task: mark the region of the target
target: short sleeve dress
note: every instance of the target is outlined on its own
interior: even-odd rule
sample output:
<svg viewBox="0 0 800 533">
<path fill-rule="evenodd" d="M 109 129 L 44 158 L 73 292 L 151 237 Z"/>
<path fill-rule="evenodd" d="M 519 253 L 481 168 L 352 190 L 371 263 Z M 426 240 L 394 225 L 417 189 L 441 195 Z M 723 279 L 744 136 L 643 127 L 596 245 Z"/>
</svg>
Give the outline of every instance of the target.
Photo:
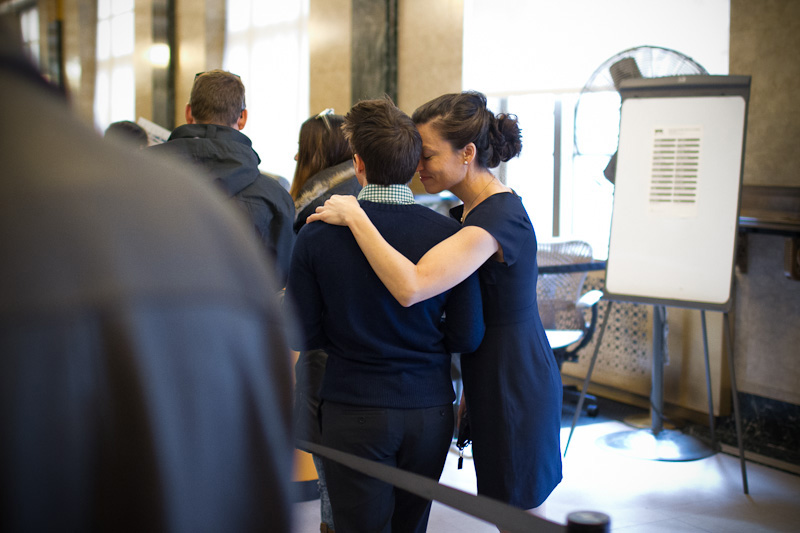
<svg viewBox="0 0 800 533">
<path fill-rule="evenodd" d="M 562 384 L 557 363 L 547 340 L 537 307 L 536 288 L 538 269 L 536 261 L 537 243 L 532 225 L 520 198 L 514 193 L 507 192 L 489 196 L 467 215 L 464 225 L 481 227 L 490 233 L 502 247 L 504 262 L 489 259 L 479 270 L 486 328 L 484 340 L 476 352 L 462 355 L 461 360 L 465 396 L 469 413 L 473 455 L 477 478 L 478 493 L 524 509 L 539 507 L 562 479 L 560 436 Z M 451 209 L 451 215 L 459 220 L 464 205 Z"/>
</svg>

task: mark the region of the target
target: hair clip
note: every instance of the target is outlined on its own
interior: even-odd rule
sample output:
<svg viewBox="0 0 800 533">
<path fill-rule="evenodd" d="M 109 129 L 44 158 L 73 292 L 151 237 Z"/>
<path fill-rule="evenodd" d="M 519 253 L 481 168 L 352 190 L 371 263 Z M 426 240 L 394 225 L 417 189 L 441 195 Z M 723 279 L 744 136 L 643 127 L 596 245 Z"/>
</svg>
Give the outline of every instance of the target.
<svg viewBox="0 0 800 533">
<path fill-rule="evenodd" d="M 334 114 L 334 108 L 327 108 L 314 117 L 317 119 L 321 119 L 325 125 L 327 130 L 330 131 L 331 129 L 330 123 L 327 116 Z"/>
</svg>

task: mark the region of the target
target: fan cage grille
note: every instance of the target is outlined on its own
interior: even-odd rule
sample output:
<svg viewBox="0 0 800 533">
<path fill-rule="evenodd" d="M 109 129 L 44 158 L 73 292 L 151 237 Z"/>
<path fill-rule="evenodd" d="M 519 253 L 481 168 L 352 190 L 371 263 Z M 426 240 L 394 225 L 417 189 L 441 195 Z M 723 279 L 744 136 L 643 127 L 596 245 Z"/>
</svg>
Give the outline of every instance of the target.
<svg viewBox="0 0 800 533">
<path fill-rule="evenodd" d="M 597 131 L 607 131 L 609 135 L 615 134 L 614 145 L 618 139 L 619 129 L 619 113 L 621 102 L 610 69 L 612 65 L 625 58 L 634 58 L 643 78 L 650 78 L 685 75 L 707 75 L 709 71 L 690 57 L 671 49 L 652 46 L 639 46 L 618 53 L 604 61 L 593 73 L 580 92 L 575 108 L 574 135 L 574 155 L 602 155 L 589 149 L 591 142 L 590 136 L 595 136 Z M 607 108 L 602 115 L 603 119 L 616 122 L 605 124 L 596 124 L 598 113 L 591 101 L 601 98 L 604 106 L 614 105 L 614 113 Z M 584 122 L 596 122 L 589 127 L 584 126 Z M 601 95 L 591 93 L 607 93 Z"/>
</svg>

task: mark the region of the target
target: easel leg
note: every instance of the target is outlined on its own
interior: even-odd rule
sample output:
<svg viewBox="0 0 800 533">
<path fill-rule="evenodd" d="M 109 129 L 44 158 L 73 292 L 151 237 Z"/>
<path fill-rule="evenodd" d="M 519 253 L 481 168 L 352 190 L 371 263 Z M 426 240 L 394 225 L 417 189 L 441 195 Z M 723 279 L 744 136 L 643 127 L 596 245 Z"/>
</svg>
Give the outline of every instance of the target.
<svg viewBox="0 0 800 533">
<path fill-rule="evenodd" d="M 712 448 L 716 450 L 717 448 L 717 443 L 715 435 L 714 413 L 713 402 L 712 388 L 710 372 L 708 341 L 705 309 L 701 311 L 701 315 L 703 342 L 707 390 L 709 415 L 709 425 L 711 437 Z"/>
<path fill-rule="evenodd" d="M 580 394 L 575 413 L 573 418 L 569 435 L 564 452 L 565 457 L 579 417 L 580 416 L 590 380 L 603 338 L 607 323 L 611 313 L 612 305 L 612 301 L 608 301 L 604 317 L 598 335 L 593 354 Z"/>
<path fill-rule="evenodd" d="M 736 428 L 740 459 L 744 495 L 749 493 L 746 470 L 745 457 L 743 445 L 741 421 L 740 415 L 738 393 L 736 384 L 735 371 L 733 352 L 733 345 L 728 313 L 724 313 L 724 331 L 727 348 L 733 399 L 735 424 Z"/>
<path fill-rule="evenodd" d="M 663 415 L 664 401 L 663 397 L 664 383 L 665 344 L 664 333 L 664 326 L 666 322 L 666 307 L 661 305 L 653 305 L 653 366 L 651 376 L 651 396 L 650 398 L 651 428 L 653 435 L 657 437 L 663 430 L 663 426 L 664 420 Z"/>
</svg>

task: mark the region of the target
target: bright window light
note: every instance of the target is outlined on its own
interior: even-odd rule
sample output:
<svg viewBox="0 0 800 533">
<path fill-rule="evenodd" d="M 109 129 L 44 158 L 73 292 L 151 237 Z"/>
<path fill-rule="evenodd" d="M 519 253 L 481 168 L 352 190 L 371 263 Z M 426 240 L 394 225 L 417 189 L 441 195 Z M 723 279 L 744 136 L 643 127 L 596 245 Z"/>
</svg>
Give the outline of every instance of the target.
<svg viewBox="0 0 800 533">
<path fill-rule="evenodd" d="M 619 52 L 639 46 L 652 46 L 672 49 L 692 58 L 712 74 L 728 74 L 730 0 L 674 0 L 670 2 L 651 0 L 563 0 L 556 2 L 541 0 L 464 0 L 463 88 L 478 90 L 488 95 L 493 112 L 506 110 L 518 116 L 523 134 L 523 153 L 497 172 L 521 195 L 540 241 L 554 237 L 583 239 L 590 243 L 597 258 L 604 259 L 607 255 L 614 187 L 602 174 L 616 147 L 616 131 L 608 132 L 608 124 L 618 123 L 619 95 L 615 92 L 597 93 L 581 101 L 581 109 L 591 108 L 590 120 L 581 120 L 581 154 L 573 154 L 574 113 L 578 95 L 597 67 Z M 487 26 L 502 30 L 502 38 L 487 39 Z"/>
<path fill-rule="evenodd" d="M 153 66 L 163 68 L 169 65 L 171 55 L 169 45 L 162 43 L 151 45 L 148 55 L 149 61 Z"/>
<path fill-rule="evenodd" d="M 39 9 L 34 7 L 23 11 L 20 14 L 21 35 L 25 51 L 33 62 L 38 65 L 41 59 L 40 55 L 39 14 Z"/>
<path fill-rule="evenodd" d="M 114 122 L 124 120 L 135 120 L 135 110 L 134 106 L 135 98 L 134 70 L 132 64 L 123 64 L 114 67 L 111 73 L 111 77 L 110 92 L 111 96 L 110 103 L 110 122 Z"/>
<path fill-rule="evenodd" d="M 96 128 L 102 132 L 113 122 L 123 120 L 135 121 L 135 87 L 134 64 L 135 26 L 133 0 L 98 0 L 98 14 L 96 47 L 97 69 L 95 85 L 95 98 L 94 107 Z"/>
<path fill-rule="evenodd" d="M 98 0 L 98 19 L 108 19 L 111 15 L 111 0 Z"/>
<path fill-rule="evenodd" d="M 96 55 L 97 61 L 107 61 L 111 56 L 111 34 L 110 21 L 107 19 L 98 21 L 97 34 Z"/>
<path fill-rule="evenodd" d="M 121 15 L 125 14 L 129 12 L 133 12 L 134 8 L 134 0 L 112 0 L 111 7 L 111 11 L 112 15 Z"/>
<path fill-rule="evenodd" d="M 111 51 L 113 57 L 123 57 L 133 54 L 134 48 L 134 15 L 133 10 L 111 17 Z"/>
<path fill-rule="evenodd" d="M 301 123 L 308 118 L 309 79 L 308 24 L 308 0 L 229 0 L 227 6 L 226 49 L 223 64 L 224 69 L 240 75 L 245 86 L 248 111 L 248 120 L 243 132 L 252 140 L 254 149 L 261 158 L 261 170 L 280 175 L 291 181 L 294 172 L 297 137 Z M 283 124 L 287 127 L 276 128 L 275 124 Z"/>
</svg>

